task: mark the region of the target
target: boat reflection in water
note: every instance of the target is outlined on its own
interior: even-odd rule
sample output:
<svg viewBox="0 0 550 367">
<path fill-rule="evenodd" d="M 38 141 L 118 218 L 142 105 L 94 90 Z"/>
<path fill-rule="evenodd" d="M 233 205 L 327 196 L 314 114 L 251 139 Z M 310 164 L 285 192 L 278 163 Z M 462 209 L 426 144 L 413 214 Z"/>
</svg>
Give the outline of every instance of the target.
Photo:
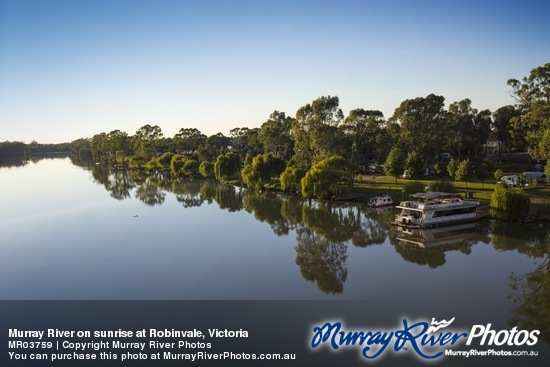
<svg viewBox="0 0 550 367">
<path fill-rule="evenodd" d="M 412 244 L 422 248 L 429 248 L 437 246 L 445 246 L 460 245 L 464 244 L 466 239 L 470 237 L 475 237 L 477 233 L 476 229 L 480 224 L 476 222 L 471 223 L 466 223 L 438 228 L 433 228 L 429 229 L 423 228 L 398 227 L 398 232 L 397 239 L 402 242 Z"/>
<path fill-rule="evenodd" d="M 420 265 L 427 265 L 431 268 L 437 268 L 446 264 L 446 253 L 455 251 L 466 255 L 470 254 L 474 245 L 481 243 L 489 243 L 490 241 L 487 230 L 487 223 L 483 221 L 481 222 L 472 222 L 437 228 L 415 228 L 396 226 L 397 230 L 395 236 L 395 249 L 406 261 Z"/>
</svg>

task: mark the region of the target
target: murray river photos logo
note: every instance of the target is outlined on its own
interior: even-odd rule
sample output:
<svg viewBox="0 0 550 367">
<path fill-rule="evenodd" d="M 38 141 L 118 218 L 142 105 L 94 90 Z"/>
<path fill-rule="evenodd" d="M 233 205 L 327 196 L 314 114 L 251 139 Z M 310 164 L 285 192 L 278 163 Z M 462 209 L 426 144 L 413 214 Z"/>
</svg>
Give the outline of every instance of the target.
<svg viewBox="0 0 550 367">
<path fill-rule="evenodd" d="M 312 349 L 326 347 L 335 351 L 347 348 L 358 348 L 362 357 L 371 360 L 378 358 L 387 352 L 400 353 L 412 353 L 422 359 L 433 360 L 449 354 L 448 352 L 462 345 L 471 346 L 534 346 L 537 342 L 540 331 L 518 330 L 516 326 L 509 330 L 492 330 L 492 324 L 480 325 L 473 325 L 471 330 L 453 330 L 450 326 L 456 318 L 438 321 L 432 319 L 431 323 L 423 321 L 413 323 L 403 318 L 402 324 L 393 330 L 347 330 L 341 322 L 326 322 L 321 326 L 313 326 L 310 345 Z"/>
</svg>

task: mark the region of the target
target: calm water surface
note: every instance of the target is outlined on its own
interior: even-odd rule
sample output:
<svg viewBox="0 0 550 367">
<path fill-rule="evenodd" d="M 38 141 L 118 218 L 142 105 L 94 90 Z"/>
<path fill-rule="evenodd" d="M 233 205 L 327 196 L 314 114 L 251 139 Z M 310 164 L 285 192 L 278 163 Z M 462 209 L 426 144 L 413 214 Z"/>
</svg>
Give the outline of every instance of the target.
<svg viewBox="0 0 550 367">
<path fill-rule="evenodd" d="M 136 172 L 111 171 L 101 166 L 78 166 L 65 159 L 41 159 L 22 166 L 0 167 L 0 298 L 6 300 L 44 299 L 221 300 L 306 300 L 331 299 L 413 302 L 422 307 L 483 313 L 504 319 L 537 318 L 533 310 L 548 308 L 550 297 L 548 293 L 549 273 L 549 226 L 540 224 L 522 225 L 485 221 L 470 227 L 410 233 L 404 233 L 389 224 L 394 214 L 390 210 L 375 212 L 361 205 L 311 201 L 270 193 L 258 194 L 242 189 L 201 181 L 183 182 L 144 176 Z"/>
</svg>

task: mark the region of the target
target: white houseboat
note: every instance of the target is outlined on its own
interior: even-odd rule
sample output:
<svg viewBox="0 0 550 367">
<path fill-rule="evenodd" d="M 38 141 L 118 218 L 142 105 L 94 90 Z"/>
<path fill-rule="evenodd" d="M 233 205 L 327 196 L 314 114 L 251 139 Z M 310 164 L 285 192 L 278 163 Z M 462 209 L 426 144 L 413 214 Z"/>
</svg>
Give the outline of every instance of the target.
<svg viewBox="0 0 550 367">
<path fill-rule="evenodd" d="M 372 197 L 369 200 L 368 205 L 372 207 L 377 207 L 390 206 L 394 204 L 393 201 L 392 197 L 387 194 L 384 194 L 384 195 Z"/>
<path fill-rule="evenodd" d="M 437 192 L 411 194 L 411 200 L 401 202 L 396 208 L 401 212 L 396 215 L 394 224 L 419 228 L 428 228 L 454 224 L 474 221 L 479 219 L 477 209 L 479 202 L 465 200 L 458 194 Z"/>
</svg>

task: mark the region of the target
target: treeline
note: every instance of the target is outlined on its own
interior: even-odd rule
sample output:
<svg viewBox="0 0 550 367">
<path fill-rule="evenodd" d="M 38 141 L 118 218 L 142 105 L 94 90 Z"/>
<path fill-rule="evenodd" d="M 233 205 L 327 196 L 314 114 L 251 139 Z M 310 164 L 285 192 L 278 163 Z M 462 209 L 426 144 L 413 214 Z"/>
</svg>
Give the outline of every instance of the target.
<svg viewBox="0 0 550 367">
<path fill-rule="evenodd" d="M 533 160 L 550 160 L 550 63 L 534 69 L 521 81 L 513 79 L 507 80 L 517 104 L 502 107 L 493 112 L 473 108 L 469 99 L 453 102 L 446 110 L 444 97 L 433 94 L 403 101 L 388 120 L 378 110 L 354 109 L 344 116 L 337 96 L 323 96 L 301 107 L 293 117 L 275 110 L 259 128 L 234 128 L 228 136 L 219 133 L 208 137 L 195 128 L 183 128 L 172 137 L 165 137 L 160 126 L 145 124 L 131 136 L 119 130 L 97 134 L 90 138 L 81 138 L 71 143 L 71 151 L 79 157 L 105 163 L 116 164 L 153 171 L 168 171 L 179 177 L 213 177 L 222 182 L 242 182 L 252 188 L 276 187 L 286 191 L 296 191 L 307 197 L 327 197 L 352 184 L 355 173 L 366 173 L 373 162 L 383 163 L 385 174 L 396 177 L 407 170 L 413 178 L 431 167 L 439 174 L 469 175 L 472 168 L 485 170 L 486 142 L 492 140 L 500 142 L 500 152 L 529 152 Z M 455 157 L 450 168 L 444 155 Z"/>
<path fill-rule="evenodd" d="M 24 142 L 12 141 L 14 142 L 6 141 L 4 142 L 0 142 L 0 158 L 4 158 L 10 156 L 18 156 L 30 154 L 60 153 L 69 153 L 71 150 L 71 143 L 51 144 L 41 144 L 35 141 L 34 141 L 29 144 L 25 144 Z"/>
</svg>

